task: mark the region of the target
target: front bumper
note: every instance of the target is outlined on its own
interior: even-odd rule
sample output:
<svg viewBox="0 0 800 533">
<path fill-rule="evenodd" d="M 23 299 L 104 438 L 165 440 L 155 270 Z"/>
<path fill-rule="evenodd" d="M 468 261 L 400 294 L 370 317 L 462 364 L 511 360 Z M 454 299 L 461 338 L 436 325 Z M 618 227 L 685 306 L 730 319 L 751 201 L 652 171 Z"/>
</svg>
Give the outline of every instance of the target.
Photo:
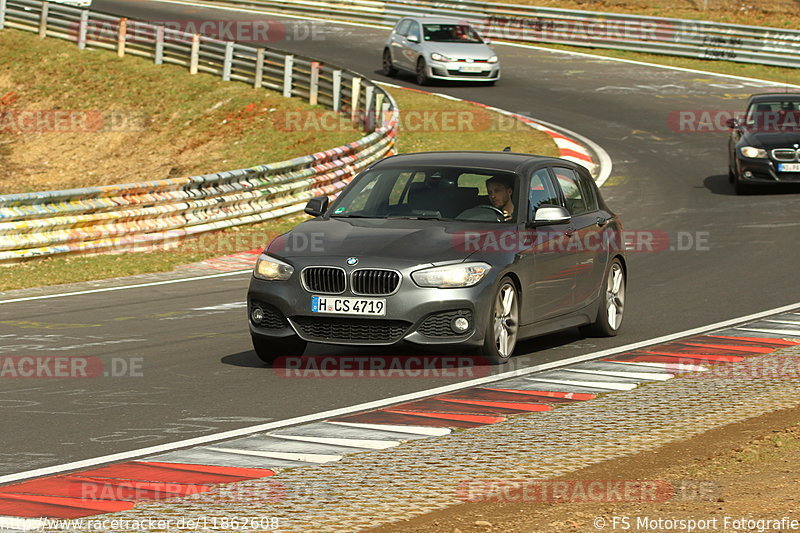
<svg viewBox="0 0 800 533">
<path fill-rule="evenodd" d="M 500 68 L 499 63 L 491 63 L 479 62 L 475 63 L 459 62 L 448 62 L 432 61 L 427 67 L 427 74 L 430 78 L 443 80 L 460 81 L 497 81 L 500 77 Z M 464 72 L 460 70 L 463 68 L 478 68 L 479 66 L 481 70 L 477 72 Z"/>
<path fill-rule="evenodd" d="M 800 172 L 782 172 L 778 171 L 778 166 L 781 162 L 774 161 L 771 159 L 754 159 L 737 157 L 737 162 L 736 177 L 740 182 L 764 184 L 795 183 L 800 183 Z"/>
<path fill-rule="evenodd" d="M 487 328 L 496 278 L 491 270 L 478 285 L 467 288 L 439 289 L 418 287 L 410 277 L 410 271 L 401 271 L 402 280 L 396 293 L 386 296 L 356 296 L 349 290 L 333 297 L 366 298 L 386 298 L 385 317 L 311 312 L 311 297 L 319 293 L 307 291 L 300 282 L 298 271 L 285 282 L 265 281 L 252 277 L 248 294 L 248 323 L 252 334 L 264 337 L 283 338 L 296 335 L 309 342 L 345 345 L 390 345 L 405 342 L 430 345 L 454 345 L 481 346 Z M 467 318 L 471 327 L 464 333 L 456 333 L 450 326 L 457 317 Z M 251 315 L 256 307 L 261 308 L 264 318 L 257 324 Z"/>
</svg>

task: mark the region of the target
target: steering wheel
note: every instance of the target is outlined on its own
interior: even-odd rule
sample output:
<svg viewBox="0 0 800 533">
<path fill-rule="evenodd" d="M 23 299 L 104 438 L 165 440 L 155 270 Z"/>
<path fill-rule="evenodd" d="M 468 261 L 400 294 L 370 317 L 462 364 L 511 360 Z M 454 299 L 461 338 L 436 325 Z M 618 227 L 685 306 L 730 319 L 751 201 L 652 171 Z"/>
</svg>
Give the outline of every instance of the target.
<svg viewBox="0 0 800 533">
<path fill-rule="evenodd" d="M 498 222 L 502 222 L 506 221 L 506 216 L 504 211 L 494 206 L 493 205 L 481 205 L 475 206 L 464 211 L 457 216 L 458 220 L 467 215 L 466 220 L 469 220 L 469 216 L 470 212 L 475 212 L 480 213 L 477 209 L 487 209 L 493 212 L 496 217 Z M 477 220 L 483 220 L 480 216 Z"/>
<path fill-rule="evenodd" d="M 498 216 L 499 217 L 498 221 L 505 221 L 506 219 L 506 214 L 503 210 L 492 205 L 480 205 L 475 207 L 481 208 L 488 209 L 495 212 Z"/>
</svg>

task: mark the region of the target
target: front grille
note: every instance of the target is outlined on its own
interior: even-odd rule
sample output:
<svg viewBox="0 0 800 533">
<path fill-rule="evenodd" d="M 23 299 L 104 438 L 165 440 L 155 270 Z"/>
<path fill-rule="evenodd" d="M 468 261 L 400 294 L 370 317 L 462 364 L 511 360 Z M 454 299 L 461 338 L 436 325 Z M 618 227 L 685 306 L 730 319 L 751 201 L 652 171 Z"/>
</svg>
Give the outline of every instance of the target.
<svg viewBox="0 0 800 533">
<path fill-rule="evenodd" d="M 430 337 L 456 337 L 466 335 L 469 331 L 460 334 L 453 331 L 451 327 L 451 323 L 455 318 L 462 317 L 466 318 L 472 324 L 472 315 L 471 310 L 460 310 L 437 313 L 428 316 L 419 327 L 417 331 L 423 335 Z"/>
<path fill-rule="evenodd" d="M 303 270 L 302 274 L 303 282 L 307 290 L 311 292 L 330 294 L 338 294 L 344 292 L 346 283 L 344 270 L 337 267 L 310 267 Z"/>
<path fill-rule="evenodd" d="M 393 342 L 400 339 L 409 328 L 409 322 L 395 320 L 347 318 L 310 317 L 297 316 L 292 319 L 306 338 L 321 340 L 341 341 L 345 342 L 352 341 Z"/>
<path fill-rule="evenodd" d="M 269 304 L 254 301 L 250 303 L 249 309 L 251 320 L 256 326 L 269 329 L 280 329 L 289 327 L 289 323 L 283 313 L 275 307 Z M 256 308 L 260 308 L 263 313 L 263 317 L 261 321 L 257 322 L 252 318 L 252 313 Z"/>
<path fill-rule="evenodd" d="M 457 70 L 448 70 L 448 74 L 452 76 L 476 77 L 491 77 L 491 71 L 475 72 L 461 72 Z"/>
<path fill-rule="evenodd" d="M 353 293 L 361 295 L 385 295 L 392 294 L 398 288 L 400 281 L 400 276 L 397 272 L 389 270 L 373 269 L 362 269 L 353 272 L 351 280 Z"/>
<path fill-rule="evenodd" d="M 800 150 L 790 149 L 772 149 L 772 156 L 775 160 L 780 161 L 796 161 L 800 159 Z"/>
</svg>

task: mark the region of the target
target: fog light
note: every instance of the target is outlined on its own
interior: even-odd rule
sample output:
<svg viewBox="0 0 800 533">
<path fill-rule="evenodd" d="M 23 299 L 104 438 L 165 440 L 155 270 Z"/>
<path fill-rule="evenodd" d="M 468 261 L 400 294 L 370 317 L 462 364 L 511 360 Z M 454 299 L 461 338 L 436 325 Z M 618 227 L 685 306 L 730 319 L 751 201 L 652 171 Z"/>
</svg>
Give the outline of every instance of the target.
<svg viewBox="0 0 800 533">
<path fill-rule="evenodd" d="M 752 172 L 748 170 L 749 171 L 745 171 L 743 174 L 745 178 L 752 178 L 753 176 Z"/>
<path fill-rule="evenodd" d="M 469 320 L 463 317 L 459 317 L 454 319 L 451 325 L 451 327 L 454 331 L 458 333 L 462 333 L 468 330 L 470 326 Z"/>
<path fill-rule="evenodd" d="M 258 307 L 254 308 L 251 314 L 252 321 L 257 324 L 260 324 L 264 317 L 264 314 L 262 309 Z"/>
</svg>

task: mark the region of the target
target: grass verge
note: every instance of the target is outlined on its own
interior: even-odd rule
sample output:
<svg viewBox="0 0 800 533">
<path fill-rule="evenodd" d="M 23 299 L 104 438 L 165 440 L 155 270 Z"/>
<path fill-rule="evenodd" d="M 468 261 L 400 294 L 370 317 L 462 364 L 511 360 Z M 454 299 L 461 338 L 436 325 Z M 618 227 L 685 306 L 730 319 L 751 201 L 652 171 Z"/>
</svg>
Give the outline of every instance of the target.
<svg viewBox="0 0 800 533">
<path fill-rule="evenodd" d="M 303 216 L 234 228 L 224 231 L 206 234 L 184 242 L 172 249 L 148 252 L 107 255 L 51 257 L 18 264 L 0 270 L 0 291 L 173 270 L 177 266 L 240 251 L 262 247 L 272 238 L 287 231 L 309 217 Z M 393 89 L 392 93 L 405 117 L 401 121 L 398 147 L 402 153 L 426 150 L 457 150 L 468 149 L 499 150 L 511 143 L 515 151 L 535 153 L 543 155 L 558 155 L 558 150 L 550 137 L 528 126 L 503 118 L 476 105 L 449 100 L 408 90 Z"/>
</svg>

